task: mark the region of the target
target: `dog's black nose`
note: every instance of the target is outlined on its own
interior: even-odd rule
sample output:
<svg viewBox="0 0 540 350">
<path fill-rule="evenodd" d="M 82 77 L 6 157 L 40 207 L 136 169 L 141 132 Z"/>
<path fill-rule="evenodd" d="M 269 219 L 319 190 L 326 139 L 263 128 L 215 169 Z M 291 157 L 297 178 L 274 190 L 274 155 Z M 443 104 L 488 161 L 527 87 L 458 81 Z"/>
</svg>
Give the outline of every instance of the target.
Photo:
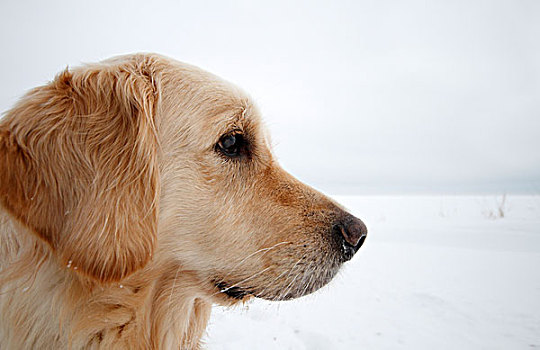
<svg viewBox="0 0 540 350">
<path fill-rule="evenodd" d="M 349 214 L 347 214 L 339 220 L 337 220 L 333 225 L 333 232 L 338 235 L 343 244 L 343 252 L 346 260 L 350 260 L 363 244 L 367 235 L 367 227 L 361 220 Z"/>
</svg>

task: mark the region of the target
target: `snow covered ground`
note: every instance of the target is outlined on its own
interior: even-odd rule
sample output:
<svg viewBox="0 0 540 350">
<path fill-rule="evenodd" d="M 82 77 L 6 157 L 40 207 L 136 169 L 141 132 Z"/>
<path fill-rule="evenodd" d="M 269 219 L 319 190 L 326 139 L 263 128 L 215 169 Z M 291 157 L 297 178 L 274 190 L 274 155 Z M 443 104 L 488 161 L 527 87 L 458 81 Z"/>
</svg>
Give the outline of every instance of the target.
<svg viewBox="0 0 540 350">
<path fill-rule="evenodd" d="M 214 309 L 206 339 L 207 349 L 496 349 L 540 349 L 540 196 L 509 196 L 502 204 L 502 196 L 404 196 L 400 197 L 383 196 L 379 197 L 335 197 L 353 213 L 365 221 L 369 229 L 368 239 L 357 255 L 328 286 L 313 294 L 294 301 L 276 303 L 256 300 L 243 307 Z M 501 219 L 499 207 L 505 215 Z"/>
</svg>

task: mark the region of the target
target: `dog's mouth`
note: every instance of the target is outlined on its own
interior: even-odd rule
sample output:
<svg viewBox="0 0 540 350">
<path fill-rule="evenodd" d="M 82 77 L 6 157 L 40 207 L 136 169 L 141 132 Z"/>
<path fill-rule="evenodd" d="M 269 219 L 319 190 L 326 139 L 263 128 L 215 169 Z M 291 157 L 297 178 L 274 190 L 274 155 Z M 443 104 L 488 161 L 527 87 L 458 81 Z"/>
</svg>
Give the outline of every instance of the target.
<svg viewBox="0 0 540 350">
<path fill-rule="evenodd" d="M 275 283 L 271 286 L 260 286 L 255 285 L 245 286 L 238 286 L 238 284 L 228 282 L 221 279 L 216 279 L 212 281 L 217 290 L 216 294 L 224 296 L 230 301 L 234 302 L 239 301 L 246 301 L 252 297 L 273 301 L 280 301 L 294 299 L 310 294 L 327 284 L 335 275 L 339 269 L 342 263 L 334 259 L 330 265 L 312 263 L 304 264 L 297 263 L 291 268 L 280 273 L 278 277 L 284 276 L 279 283 Z M 279 279 L 275 278 L 276 282 Z"/>
<path fill-rule="evenodd" d="M 253 295 L 253 293 L 247 289 L 232 285 L 232 286 L 226 283 L 227 282 L 220 281 L 222 282 L 215 282 L 216 287 L 218 288 L 220 293 L 224 294 L 229 297 L 236 300 L 242 300 L 249 296 Z"/>
</svg>

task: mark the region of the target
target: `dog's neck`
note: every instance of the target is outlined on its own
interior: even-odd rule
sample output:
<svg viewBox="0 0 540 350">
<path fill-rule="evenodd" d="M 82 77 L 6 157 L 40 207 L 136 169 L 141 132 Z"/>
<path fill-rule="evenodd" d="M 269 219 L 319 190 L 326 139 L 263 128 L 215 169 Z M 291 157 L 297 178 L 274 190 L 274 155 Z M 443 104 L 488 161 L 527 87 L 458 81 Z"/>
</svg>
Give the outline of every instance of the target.
<svg viewBox="0 0 540 350">
<path fill-rule="evenodd" d="M 51 348 L 156 349 L 183 348 L 196 349 L 203 334 L 211 311 L 211 302 L 200 293 L 196 286 L 201 284 L 195 275 L 176 265 L 155 267 L 160 261 L 151 262 L 149 266 L 120 282 L 103 285 L 79 276 L 76 265 L 61 266 L 49 247 L 0 208 L 0 348 Z"/>
</svg>

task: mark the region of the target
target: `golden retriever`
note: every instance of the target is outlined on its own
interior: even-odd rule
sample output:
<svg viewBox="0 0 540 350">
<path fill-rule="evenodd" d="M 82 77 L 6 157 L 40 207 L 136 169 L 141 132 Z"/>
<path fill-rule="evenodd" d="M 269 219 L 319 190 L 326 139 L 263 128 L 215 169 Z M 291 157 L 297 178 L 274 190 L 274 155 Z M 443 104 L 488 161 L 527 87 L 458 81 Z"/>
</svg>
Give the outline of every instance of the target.
<svg viewBox="0 0 540 350">
<path fill-rule="evenodd" d="M 28 92 L 0 122 L 0 349 L 198 349 L 214 302 L 227 306 L 254 297 L 280 301 L 312 293 L 332 279 L 342 263 L 350 259 L 364 242 L 367 232 L 365 225 L 330 199 L 292 177 L 279 166 L 271 153 L 268 136 L 261 124 L 259 113 L 245 93 L 215 76 L 196 68 L 156 54 L 135 54 L 63 71 L 51 82 Z"/>
</svg>

